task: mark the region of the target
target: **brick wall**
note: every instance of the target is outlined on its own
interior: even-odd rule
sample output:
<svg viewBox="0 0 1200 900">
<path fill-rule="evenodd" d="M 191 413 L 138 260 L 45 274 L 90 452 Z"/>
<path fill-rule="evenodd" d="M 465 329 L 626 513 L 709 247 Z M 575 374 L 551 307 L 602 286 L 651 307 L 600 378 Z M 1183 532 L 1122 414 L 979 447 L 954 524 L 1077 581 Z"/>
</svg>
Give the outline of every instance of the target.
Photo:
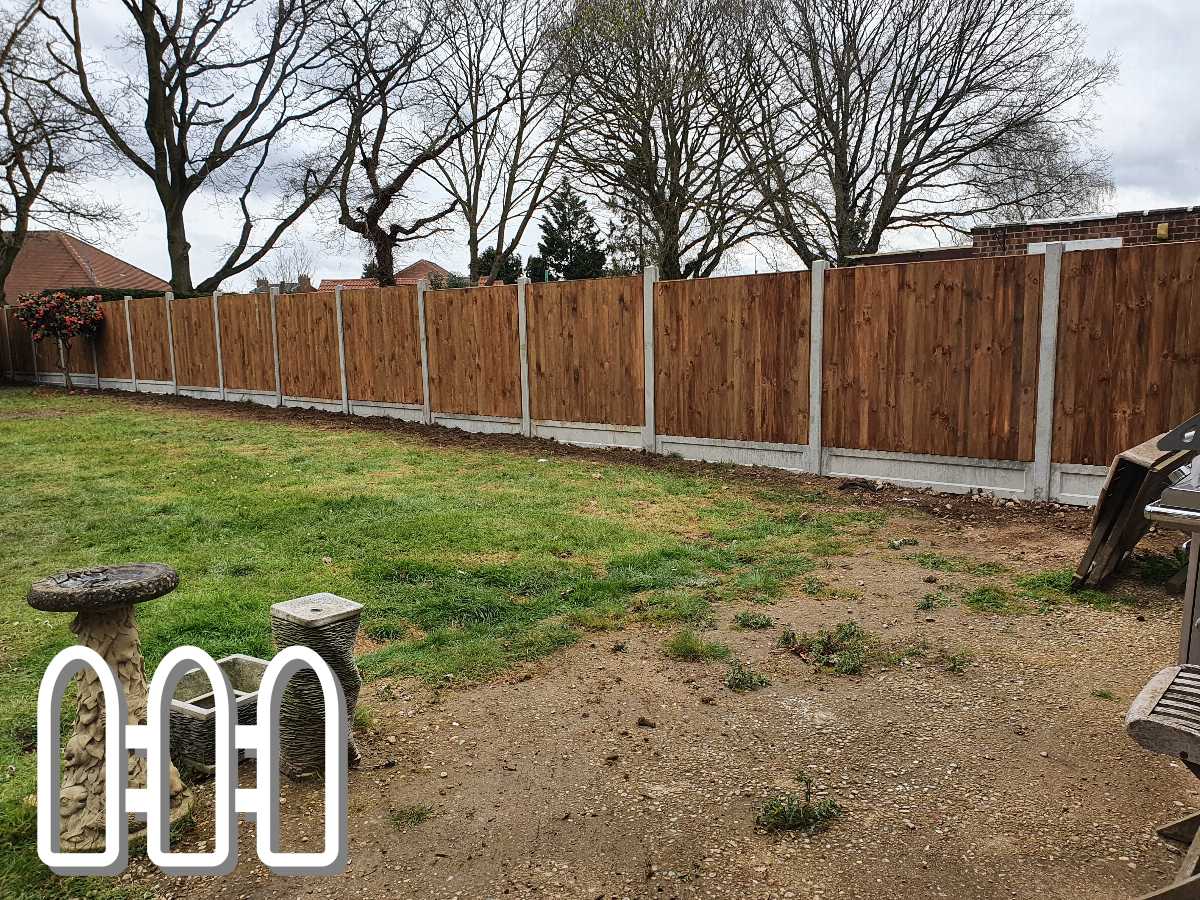
<svg viewBox="0 0 1200 900">
<path fill-rule="evenodd" d="M 1061 242 L 1099 238 L 1121 237 L 1125 246 L 1141 245 L 1166 241 L 1200 240 L 1200 207 L 1183 208 L 1120 213 L 1113 216 L 1030 224 L 1015 224 L 980 227 L 972 230 L 972 240 L 976 255 L 987 256 L 1023 253 L 1031 242 Z M 1157 237 L 1159 223 L 1166 223 L 1169 235 L 1164 240 Z"/>
</svg>

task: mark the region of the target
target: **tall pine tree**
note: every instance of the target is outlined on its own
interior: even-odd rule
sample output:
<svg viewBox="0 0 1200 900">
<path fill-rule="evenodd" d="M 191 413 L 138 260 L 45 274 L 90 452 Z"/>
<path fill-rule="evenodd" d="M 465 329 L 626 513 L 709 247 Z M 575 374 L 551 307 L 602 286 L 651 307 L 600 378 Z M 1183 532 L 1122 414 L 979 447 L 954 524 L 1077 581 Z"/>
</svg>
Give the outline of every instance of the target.
<svg viewBox="0 0 1200 900">
<path fill-rule="evenodd" d="M 542 238 L 538 245 L 539 255 L 544 265 L 545 277 L 549 280 L 569 280 L 601 277 L 605 272 L 606 251 L 599 228 L 582 197 L 563 180 L 548 202 L 546 215 L 541 220 Z"/>
</svg>

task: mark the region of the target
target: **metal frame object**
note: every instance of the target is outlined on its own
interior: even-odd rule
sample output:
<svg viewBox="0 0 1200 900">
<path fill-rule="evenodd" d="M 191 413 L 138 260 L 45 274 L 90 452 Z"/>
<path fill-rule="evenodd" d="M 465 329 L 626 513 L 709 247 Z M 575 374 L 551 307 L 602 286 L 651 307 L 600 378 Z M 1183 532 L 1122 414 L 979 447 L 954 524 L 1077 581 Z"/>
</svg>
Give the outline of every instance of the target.
<svg viewBox="0 0 1200 900">
<path fill-rule="evenodd" d="M 1180 759 L 1196 775 L 1200 778 L 1200 666 L 1184 665 L 1163 669 L 1145 686 L 1131 706 L 1126 718 L 1126 731 L 1143 749 Z M 1143 900 L 1180 900 L 1200 897 L 1200 811 L 1160 826 L 1156 833 L 1163 839 L 1185 847 L 1182 861 L 1172 884 L 1143 896 Z"/>
</svg>

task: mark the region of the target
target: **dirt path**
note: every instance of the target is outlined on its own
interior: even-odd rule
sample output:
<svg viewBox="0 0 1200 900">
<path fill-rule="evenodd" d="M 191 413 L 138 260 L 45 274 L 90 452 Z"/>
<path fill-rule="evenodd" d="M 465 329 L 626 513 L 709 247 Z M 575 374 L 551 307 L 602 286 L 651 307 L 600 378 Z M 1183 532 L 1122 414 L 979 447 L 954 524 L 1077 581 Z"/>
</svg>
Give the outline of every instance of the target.
<svg viewBox="0 0 1200 900">
<path fill-rule="evenodd" d="M 733 630 L 734 606 L 721 606 L 715 635 L 772 682 L 768 688 L 740 695 L 724 687 L 725 665 L 672 662 L 660 650 L 666 633 L 646 627 L 598 634 L 559 654 L 476 688 L 438 693 L 410 682 L 371 682 L 362 696 L 376 718 L 362 742 L 367 762 L 395 766 L 351 773 L 349 869 L 335 880 L 273 877 L 255 860 L 252 825 L 242 824 L 240 866 L 229 878 L 179 881 L 152 874 L 143 860 L 129 873 L 168 897 L 884 898 L 1125 898 L 1165 882 L 1178 861 L 1153 835 L 1153 825 L 1200 804 L 1199 783 L 1177 763 L 1142 752 L 1123 735 L 1123 711 L 1150 674 L 1174 659 L 1178 606 L 1156 590 L 1140 588 L 1140 606 L 1106 611 L 1075 605 L 1018 616 L 985 615 L 956 605 L 922 613 L 914 602 L 930 590 L 929 571 L 882 547 L 833 560 L 822 575 L 834 590 L 824 597 L 796 596 L 765 608 L 778 627 L 764 631 Z M 922 517 L 897 519 L 895 524 L 938 552 L 1039 568 L 1070 566 L 1087 538 L 1077 527 L 1055 532 L 1046 521 L 975 524 Z M 934 651 L 924 659 L 854 677 L 829 675 L 774 647 L 782 626 L 812 630 L 850 617 L 893 642 L 927 641 Z M 796 770 L 810 774 L 845 810 L 829 831 L 810 837 L 764 835 L 753 826 L 757 806 L 771 790 L 793 788 Z M 285 786 L 285 847 L 311 849 L 321 838 L 319 786 Z M 938 663 L 937 649 L 971 651 L 975 661 L 959 676 Z M 404 826 L 396 816 L 421 805 L 432 808 L 426 821 Z M 208 826 L 204 815 L 186 843 L 193 848 Z"/>
</svg>

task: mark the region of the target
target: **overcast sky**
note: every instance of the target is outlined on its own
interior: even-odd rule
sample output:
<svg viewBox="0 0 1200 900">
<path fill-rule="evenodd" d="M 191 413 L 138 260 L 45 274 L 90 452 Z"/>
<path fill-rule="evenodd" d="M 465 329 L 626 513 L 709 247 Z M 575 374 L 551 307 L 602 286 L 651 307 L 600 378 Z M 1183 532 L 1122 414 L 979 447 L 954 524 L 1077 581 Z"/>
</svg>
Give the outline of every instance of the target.
<svg viewBox="0 0 1200 900">
<path fill-rule="evenodd" d="M 1200 39 L 1200 2 L 1189 0 L 1076 0 L 1077 16 L 1088 28 L 1090 51 L 1098 57 L 1116 51 L 1120 69 L 1119 81 L 1107 88 L 1097 109 L 1100 147 L 1110 154 L 1116 190 L 1112 211 L 1200 204 Z M 105 242 L 106 249 L 164 278 L 169 275 L 161 214 L 149 183 L 138 177 L 119 175 L 96 187 L 98 191 L 121 201 L 134 217 L 132 226 Z M 356 276 L 361 273 L 362 255 L 357 245 L 331 246 L 328 235 L 335 232 L 327 222 L 309 220 L 289 239 L 306 245 L 320 261 L 312 277 Z M 189 215 L 190 239 L 193 245 L 193 276 L 198 280 L 212 271 L 219 247 L 229 234 L 218 213 L 196 202 Z M 399 266 L 423 256 L 463 273 L 467 259 L 459 241 L 452 238 L 400 256 Z M 794 261 L 766 247 L 741 254 L 728 267 L 731 272 L 796 267 Z M 536 247 L 538 235 L 536 225 L 522 250 L 525 255 Z M 239 290 L 251 279 L 244 277 L 224 286 L 226 290 Z M 931 243 L 927 237 L 916 239 L 916 243 Z M 907 237 L 898 243 L 913 245 Z"/>
</svg>

